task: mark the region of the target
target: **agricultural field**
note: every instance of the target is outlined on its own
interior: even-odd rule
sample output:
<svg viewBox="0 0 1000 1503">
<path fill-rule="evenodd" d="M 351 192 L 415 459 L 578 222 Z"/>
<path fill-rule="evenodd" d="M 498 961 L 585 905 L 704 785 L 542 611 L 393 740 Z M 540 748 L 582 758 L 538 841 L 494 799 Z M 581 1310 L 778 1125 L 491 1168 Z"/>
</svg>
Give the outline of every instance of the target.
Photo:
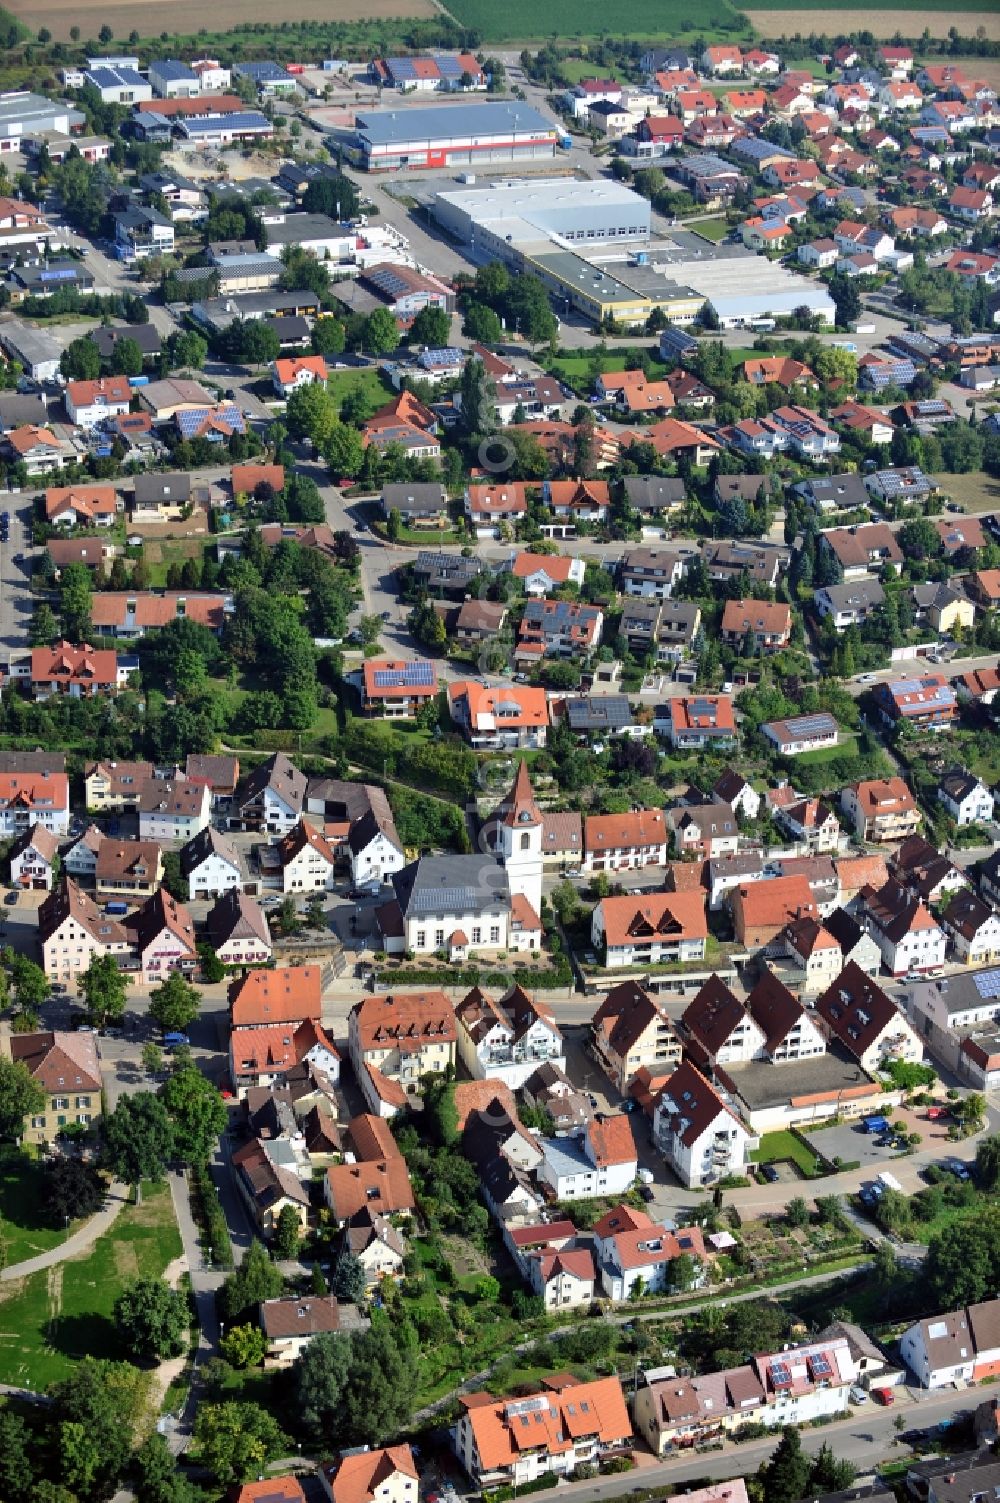
<svg viewBox="0 0 1000 1503">
<path fill-rule="evenodd" d="M 159 36 L 167 18 L 162 6 L 151 0 L 30 0 L 11 0 L 8 9 L 34 32 L 44 25 L 56 41 L 68 41 L 71 26 L 79 26 L 83 37 L 96 37 L 103 24 L 110 24 L 117 37 L 124 38 L 134 29 L 142 36 Z M 280 12 L 285 20 L 329 23 L 375 22 L 399 18 L 433 18 L 441 14 L 433 0 L 292 0 L 291 9 Z M 268 0 L 220 0 L 211 10 L 211 26 L 215 34 L 246 23 L 273 23 L 275 12 Z M 195 37 L 207 20 L 204 5 L 195 0 L 176 0 L 169 10 L 170 32 Z"/>
<path fill-rule="evenodd" d="M 557 0 L 541 8 L 532 0 L 513 0 L 499 9 L 489 0 L 452 0 L 447 11 L 462 25 L 478 30 L 486 43 L 554 38 L 563 44 L 575 38 L 612 34 L 659 40 L 712 33 L 738 34 L 742 28 L 742 18 L 736 15 L 727 0 L 707 0 L 694 11 L 681 0 L 636 0 L 613 17 L 602 0 Z"/>
<path fill-rule="evenodd" d="M 981 26 L 990 40 L 1000 40 L 1000 16 L 995 11 L 970 9 L 966 0 L 943 0 L 933 9 L 910 9 L 904 0 L 889 0 L 876 11 L 837 7 L 834 12 L 821 0 L 812 5 L 789 0 L 787 5 L 771 3 L 764 7 L 741 7 L 759 35 L 766 38 L 821 32 L 844 34 L 868 30 L 878 37 L 888 39 L 898 32 L 915 39 L 926 29 L 935 37 L 944 37 L 952 25 L 964 36 L 974 36 Z"/>
<path fill-rule="evenodd" d="M 970 515 L 1000 510 L 1000 481 L 979 471 L 967 473 L 937 473 L 934 478 L 942 494 L 948 496 Z"/>
</svg>

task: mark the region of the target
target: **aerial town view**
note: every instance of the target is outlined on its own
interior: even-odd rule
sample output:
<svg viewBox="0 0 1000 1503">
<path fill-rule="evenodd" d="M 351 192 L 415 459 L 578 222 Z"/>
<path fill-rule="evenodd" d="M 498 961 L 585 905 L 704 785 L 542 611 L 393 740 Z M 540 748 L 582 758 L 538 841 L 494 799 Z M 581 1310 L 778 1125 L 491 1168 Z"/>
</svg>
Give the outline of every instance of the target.
<svg viewBox="0 0 1000 1503">
<path fill-rule="evenodd" d="M 8 0 L 0 12 L 0 1503 L 514 1503 L 541 1492 L 567 1503 L 996 1503 L 1000 1479 L 1000 17 L 996 0 L 887 0 L 874 12 L 834 0 L 290 0 L 279 15 L 258 0 Z"/>
</svg>

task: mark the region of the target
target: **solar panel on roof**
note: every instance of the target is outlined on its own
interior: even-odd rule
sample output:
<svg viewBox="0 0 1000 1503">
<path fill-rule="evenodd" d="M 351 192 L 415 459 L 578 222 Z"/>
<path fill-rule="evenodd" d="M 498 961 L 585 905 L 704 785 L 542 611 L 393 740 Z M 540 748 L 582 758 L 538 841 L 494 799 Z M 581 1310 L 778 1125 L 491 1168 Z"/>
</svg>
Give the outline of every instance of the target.
<svg viewBox="0 0 1000 1503">
<path fill-rule="evenodd" d="M 805 736 L 827 732 L 834 728 L 833 718 L 829 714 L 823 713 L 793 718 L 787 720 L 785 724 L 788 731 L 795 735 Z"/>
<path fill-rule="evenodd" d="M 809 1364 L 814 1378 L 827 1377 L 832 1376 L 833 1369 L 831 1364 L 825 1354 L 820 1353 L 810 1357 Z"/>
<path fill-rule="evenodd" d="M 990 970 L 976 973 L 973 977 L 977 990 L 984 1000 L 989 1000 L 1000 997 L 1000 970 Z"/>
<path fill-rule="evenodd" d="M 379 669 L 374 670 L 374 682 L 376 687 L 383 688 L 423 686 L 431 686 L 434 681 L 433 666 L 427 662 L 416 662 L 405 665 L 403 668 Z"/>
<path fill-rule="evenodd" d="M 786 1387 L 791 1386 L 792 1380 L 790 1369 L 787 1364 L 780 1362 L 774 1362 L 770 1368 L 770 1372 L 773 1388 Z"/>
</svg>

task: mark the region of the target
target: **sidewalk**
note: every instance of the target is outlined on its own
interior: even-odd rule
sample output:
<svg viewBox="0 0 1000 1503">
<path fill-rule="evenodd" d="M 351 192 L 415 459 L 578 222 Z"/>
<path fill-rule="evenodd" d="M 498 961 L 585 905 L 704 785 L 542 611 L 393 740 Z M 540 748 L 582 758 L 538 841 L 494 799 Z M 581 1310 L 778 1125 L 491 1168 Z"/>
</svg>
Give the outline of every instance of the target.
<svg viewBox="0 0 1000 1503">
<path fill-rule="evenodd" d="M 116 1181 L 109 1187 L 104 1208 L 93 1215 L 81 1228 L 62 1243 L 46 1252 L 0 1270 L 0 1281 L 8 1281 L 28 1276 L 39 1271 L 53 1267 L 88 1250 L 105 1231 L 111 1226 L 123 1207 L 129 1202 L 130 1188 Z"/>
</svg>

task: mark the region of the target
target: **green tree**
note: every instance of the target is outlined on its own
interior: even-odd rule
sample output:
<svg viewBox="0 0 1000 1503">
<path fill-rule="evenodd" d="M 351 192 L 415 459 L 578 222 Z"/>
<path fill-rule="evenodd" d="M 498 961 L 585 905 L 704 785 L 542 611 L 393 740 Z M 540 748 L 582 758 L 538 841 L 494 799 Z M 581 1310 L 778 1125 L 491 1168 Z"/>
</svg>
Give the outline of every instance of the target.
<svg viewBox="0 0 1000 1503">
<path fill-rule="evenodd" d="M 111 1497 L 123 1476 L 132 1450 L 132 1442 L 144 1404 L 146 1389 L 143 1377 L 131 1364 L 107 1362 L 88 1356 L 76 1364 L 70 1376 L 50 1387 L 50 1433 L 53 1438 L 54 1460 L 59 1478 L 78 1497 L 92 1503 Z"/>
<path fill-rule="evenodd" d="M 49 982 L 42 968 L 26 957 L 5 949 L 3 953 L 3 958 L 13 982 L 13 991 L 14 999 L 20 1011 L 34 1014 L 48 998 L 51 990 Z"/>
<path fill-rule="evenodd" d="M 294 1208 L 289 1205 L 282 1208 L 275 1226 L 272 1242 L 272 1250 L 274 1258 L 281 1261 L 291 1260 L 297 1257 L 301 1239 L 301 1225 L 299 1216 Z"/>
<path fill-rule="evenodd" d="M 0 1053 L 0 1140 L 11 1140 L 22 1136 L 25 1117 L 39 1113 L 44 1109 L 46 1102 L 45 1092 L 22 1062 L 11 1060 Z"/>
<path fill-rule="evenodd" d="M 277 1422 L 268 1412 L 256 1404 L 231 1402 L 201 1405 L 195 1421 L 194 1432 L 195 1453 L 200 1462 L 212 1473 L 222 1487 L 265 1473 L 268 1461 L 283 1453 L 285 1439 Z"/>
<path fill-rule="evenodd" d="M 497 424 L 496 401 L 496 388 L 491 380 L 481 359 L 475 358 L 467 361 L 463 369 L 460 382 L 460 403 L 462 427 L 468 433 L 474 435 L 487 435 L 495 431 Z"/>
<path fill-rule="evenodd" d="M 105 1193 L 104 1181 L 92 1165 L 76 1158 L 59 1156 L 48 1160 L 45 1165 L 44 1202 L 46 1212 L 52 1224 L 56 1226 L 94 1214 L 102 1205 Z"/>
<path fill-rule="evenodd" d="M 173 1125 L 173 1145 L 175 1154 L 187 1163 L 202 1162 L 208 1158 L 212 1147 L 227 1126 L 228 1115 L 225 1103 L 216 1085 L 191 1064 L 174 1071 L 161 1088 L 160 1097 Z"/>
<path fill-rule="evenodd" d="M 155 1076 L 163 1069 L 163 1049 L 154 1042 L 148 1042 L 142 1046 L 141 1059 L 144 1070 L 149 1074 Z"/>
<path fill-rule="evenodd" d="M 988 1193 L 994 1193 L 1000 1186 L 1000 1136 L 993 1135 L 981 1141 L 977 1149 L 975 1164 L 976 1179 L 981 1188 Z"/>
<path fill-rule="evenodd" d="M 782 1432 L 782 1438 L 769 1461 L 761 1467 L 759 1474 L 763 1484 L 763 1497 L 770 1503 L 796 1503 L 803 1497 L 808 1486 L 811 1469 L 810 1459 L 802 1450 L 800 1434 L 797 1428 L 787 1425 Z"/>
<path fill-rule="evenodd" d="M 6 1408 L 0 1409 L 0 1496 L 8 1503 L 34 1503 L 36 1478 L 32 1462 L 33 1438 L 21 1416 L 14 1411 Z"/>
<path fill-rule="evenodd" d="M 294 438 L 310 438 L 318 448 L 322 447 L 337 418 L 335 406 L 325 386 L 321 383 L 313 382 L 295 389 L 289 396 L 286 404 L 285 421 L 289 434 Z"/>
<path fill-rule="evenodd" d="M 95 380 L 99 378 L 101 367 L 100 355 L 97 346 L 93 340 L 87 336 L 81 336 L 70 343 L 60 356 L 60 371 L 67 380 Z"/>
<path fill-rule="evenodd" d="M 898 541 L 901 549 L 906 557 L 920 560 L 937 556 L 941 552 L 942 546 L 941 541 L 932 523 L 927 518 L 918 518 L 904 522 L 898 533 Z"/>
<path fill-rule="evenodd" d="M 387 519 L 386 532 L 387 537 L 390 542 L 397 542 L 402 532 L 402 521 L 401 514 L 397 508 L 391 508 Z"/>
<path fill-rule="evenodd" d="M 78 986 L 90 1021 L 98 1027 L 104 1027 L 107 1023 L 120 1021 L 124 1017 L 127 991 L 125 977 L 119 969 L 115 958 L 110 955 L 99 956 L 95 955 L 78 979 Z"/>
<path fill-rule="evenodd" d="M 333 1273 L 332 1292 L 339 1300 L 361 1305 L 365 1299 L 367 1287 L 367 1280 L 364 1267 L 358 1258 L 345 1249 L 341 1252 Z"/>
<path fill-rule="evenodd" d="M 472 302 L 465 307 L 463 323 L 463 334 L 480 344 L 486 346 L 499 344 L 503 336 L 503 331 L 499 315 L 491 308 L 482 303 Z"/>
<path fill-rule="evenodd" d="M 134 1489 L 137 1503 L 196 1503 L 197 1494 L 191 1484 L 180 1470 L 163 1434 L 152 1432 L 141 1445 L 134 1459 Z"/>
<path fill-rule="evenodd" d="M 111 373 L 128 377 L 137 377 L 143 373 L 144 358 L 140 345 L 134 338 L 125 337 L 115 342 L 109 363 Z M 190 336 L 196 340 L 199 336 Z"/>
<path fill-rule="evenodd" d="M 225 1359 L 232 1366 L 240 1370 L 260 1366 L 264 1360 L 267 1348 L 266 1338 L 258 1325 L 244 1324 L 232 1328 L 220 1341 L 220 1348 Z"/>
<path fill-rule="evenodd" d="M 343 322 L 329 314 L 316 319 L 313 326 L 311 339 L 313 352 L 328 357 L 338 355 L 344 350 L 346 343 L 346 334 Z"/>
<path fill-rule="evenodd" d="M 164 1167 L 173 1150 L 173 1129 L 165 1108 L 156 1096 L 147 1091 L 120 1097 L 114 1110 L 103 1120 L 104 1162 L 119 1179 L 136 1187 L 136 1199 L 141 1201 L 141 1183 L 144 1178 L 156 1182 L 162 1178 Z"/>
<path fill-rule="evenodd" d="M 149 1005 L 149 1015 L 165 1033 L 174 1032 L 184 1032 L 197 1017 L 200 1009 L 199 993 L 179 971 L 173 971 L 163 983 L 151 991 Z"/>
<path fill-rule="evenodd" d="M 51 644 L 55 641 L 58 631 L 58 623 L 55 615 L 48 603 L 43 601 L 35 605 L 30 621 L 28 631 L 29 646 L 46 646 Z"/>
<path fill-rule="evenodd" d="M 360 195 L 354 183 L 340 172 L 315 178 L 309 183 L 303 196 L 303 206 L 308 212 L 325 214 L 341 222 L 356 218 L 360 211 Z"/>
<path fill-rule="evenodd" d="M 347 1336 L 323 1332 L 311 1341 L 294 1364 L 291 1373 L 291 1395 L 292 1407 L 302 1429 L 311 1444 L 324 1447 L 338 1443 L 343 1429 L 343 1412 L 352 1359 L 352 1342 Z"/>
<path fill-rule="evenodd" d="M 839 1460 L 828 1442 L 824 1442 L 813 1461 L 808 1486 L 808 1496 L 845 1492 L 851 1485 L 855 1476 L 855 1468 L 849 1461 Z"/>
<path fill-rule="evenodd" d="M 75 644 L 87 641 L 91 631 L 91 578 L 89 569 L 83 563 L 71 563 L 62 568 L 60 582 L 60 606 L 61 628 L 64 637 Z"/>
<path fill-rule="evenodd" d="M 794 1228 L 802 1228 L 809 1224 L 809 1213 L 808 1206 L 804 1198 L 797 1195 L 788 1201 L 785 1208 L 785 1219 L 788 1225 Z"/>
<path fill-rule="evenodd" d="M 198 370 L 203 368 L 208 352 L 207 341 L 193 331 L 181 329 L 175 332 L 168 341 L 168 360 L 171 368 Z"/>
<path fill-rule="evenodd" d="M 985 1097 L 979 1093 L 971 1092 L 967 1095 L 951 1103 L 951 1114 L 954 1119 L 961 1124 L 967 1133 L 977 1131 L 986 1120 L 987 1105 Z"/>
<path fill-rule="evenodd" d="M 356 429 L 338 421 L 333 421 L 322 445 L 322 452 L 334 477 L 343 476 L 353 478 L 359 474 L 362 468 L 364 453 L 364 448 L 361 435 Z"/>
<path fill-rule="evenodd" d="M 440 348 L 448 345 L 450 337 L 451 317 L 444 308 L 428 305 L 419 311 L 414 319 L 409 332 L 409 343 L 416 345 L 421 345 L 432 348 Z"/>
<path fill-rule="evenodd" d="M 374 355 L 388 354 L 396 348 L 400 339 L 400 332 L 393 314 L 386 308 L 377 308 L 365 319 L 363 339 L 363 347 Z"/>
<path fill-rule="evenodd" d="M 165 1358 L 177 1355 L 184 1350 L 189 1322 L 188 1306 L 184 1295 L 168 1286 L 161 1278 L 139 1278 L 128 1284 L 114 1304 L 115 1324 L 132 1356 L 139 1359 Z"/>
<path fill-rule="evenodd" d="M 412 1416 L 417 1377 L 417 1354 L 399 1344 L 392 1329 L 384 1322 L 372 1326 L 353 1340 L 349 1377 L 344 1399 L 346 1433 L 352 1444 L 384 1445 L 405 1428 Z"/>
<path fill-rule="evenodd" d="M 282 1291 L 284 1282 L 280 1272 L 271 1260 L 262 1243 L 254 1239 L 239 1267 L 227 1279 L 218 1293 L 217 1300 L 220 1314 L 228 1326 L 242 1322 L 243 1318 L 257 1320 L 257 1307 L 266 1300 L 277 1297 Z"/>
</svg>

